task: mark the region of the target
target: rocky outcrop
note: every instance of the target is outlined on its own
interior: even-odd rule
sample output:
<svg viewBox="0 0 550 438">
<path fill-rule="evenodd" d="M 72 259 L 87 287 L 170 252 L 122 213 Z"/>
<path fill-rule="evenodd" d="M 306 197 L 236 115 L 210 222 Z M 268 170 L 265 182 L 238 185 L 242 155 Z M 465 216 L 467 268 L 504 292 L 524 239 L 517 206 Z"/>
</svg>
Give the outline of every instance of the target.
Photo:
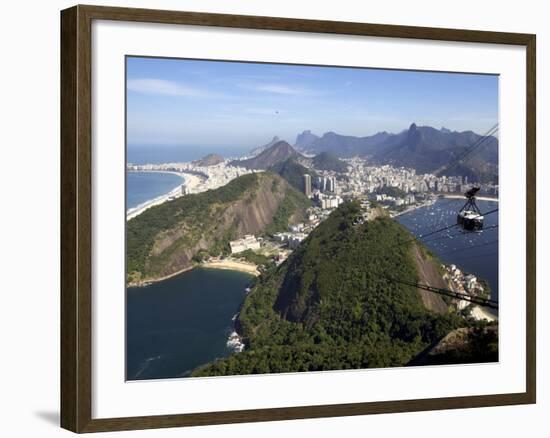
<svg viewBox="0 0 550 438">
<path fill-rule="evenodd" d="M 281 204 L 285 201 L 285 209 L 290 208 L 289 220 L 302 220 L 309 201 L 279 176 L 271 173 L 257 173 L 240 177 L 254 181 L 235 194 L 234 187 L 239 181 L 210 193 L 191 195 L 184 199 L 171 202 L 184 204 L 178 208 L 173 208 L 169 205 L 135 219 L 143 224 L 132 223 L 131 238 L 140 240 L 140 233 L 145 231 L 152 221 L 161 223 L 166 219 L 165 215 L 171 215 L 170 226 L 159 227 L 158 231 L 153 231 L 150 245 L 143 263 L 129 263 L 129 266 L 137 266 L 133 270 L 129 269 L 129 278 L 131 283 L 154 281 L 192 267 L 201 251 L 214 256 L 229 251 L 229 241 L 250 234 L 260 235 L 271 225 Z M 133 253 L 139 254 L 144 252 L 147 242 L 143 238 L 144 244 L 129 253 L 130 260 L 134 257 Z M 224 193 L 231 190 L 231 199 Z"/>
<path fill-rule="evenodd" d="M 437 342 L 429 347 L 411 361 L 408 365 L 414 366 L 423 365 L 454 364 L 496 362 L 499 360 L 498 349 L 498 325 L 490 325 L 485 327 L 480 327 L 460 328 L 452 331 Z"/>
<path fill-rule="evenodd" d="M 204 167 L 213 166 L 223 162 L 224 158 L 221 156 L 217 154 L 208 154 L 202 158 L 193 162 L 193 164 L 197 166 Z"/>
<path fill-rule="evenodd" d="M 250 153 L 250 155 L 255 156 L 259 155 L 261 153 L 265 150 L 269 148 L 280 141 L 282 140 L 277 136 L 274 136 L 272 140 L 269 142 L 261 146 L 254 148 Z"/>
<path fill-rule="evenodd" d="M 414 243 L 411 248 L 417 269 L 418 275 L 418 282 L 421 284 L 425 284 L 444 289 L 448 288 L 439 271 L 437 261 L 427 254 L 425 250 Z M 417 290 L 422 300 L 422 302 L 425 308 L 439 314 L 443 314 L 447 313 L 449 307 L 445 301 L 441 296 L 429 291 L 423 289 L 417 288 Z"/>
</svg>

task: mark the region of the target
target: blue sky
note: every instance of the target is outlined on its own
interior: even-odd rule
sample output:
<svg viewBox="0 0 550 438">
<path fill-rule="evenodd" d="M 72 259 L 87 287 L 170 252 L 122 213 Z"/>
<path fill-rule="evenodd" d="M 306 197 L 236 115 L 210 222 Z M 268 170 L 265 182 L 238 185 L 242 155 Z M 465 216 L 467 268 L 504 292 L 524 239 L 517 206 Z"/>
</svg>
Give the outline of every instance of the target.
<svg viewBox="0 0 550 438">
<path fill-rule="evenodd" d="M 382 131 L 400 132 L 412 123 L 460 131 L 467 130 L 483 133 L 498 121 L 498 77 L 486 75 L 399 71 L 334 67 L 319 67 L 211 61 L 128 57 L 127 62 L 127 122 L 129 147 L 136 145 L 214 145 L 252 147 L 266 143 L 277 135 L 293 144 L 298 133 L 308 129 L 319 135 L 331 131 L 346 135 L 363 136 Z"/>
</svg>

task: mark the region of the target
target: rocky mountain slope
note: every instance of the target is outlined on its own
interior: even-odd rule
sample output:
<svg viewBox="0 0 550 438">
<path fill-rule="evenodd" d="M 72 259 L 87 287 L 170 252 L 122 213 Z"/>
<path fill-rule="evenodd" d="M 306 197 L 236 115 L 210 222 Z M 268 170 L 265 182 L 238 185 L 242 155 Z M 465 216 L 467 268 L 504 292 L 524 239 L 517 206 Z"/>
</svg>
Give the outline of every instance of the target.
<svg viewBox="0 0 550 438">
<path fill-rule="evenodd" d="M 294 158 L 290 158 L 285 161 L 280 162 L 269 168 L 270 171 L 279 175 L 300 192 L 304 192 L 304 180 L 303 175 L 307 174 L 311 176 L 313 181 L 318 175 L 312 168 L 308 168 L 297 162 Z"/>
<path fill-rule="evenodd" d="M 279 141 L 264 150 L 257 156 L 243 160 L 233 160 L 230 164 L 235 166 L 244 167 L 250 169 L 265 170 L 279 163 L 287 160 L 291 158 L 299 159 L 304 157 L 295 150 L 291 145 L 284 141 Z"/>
<path fill-rule="evenodd" d="M 205 167 L 212 166 L 216 165 L 224 161 L 224 159 L 221 155 L 211 153 L 198 160 L 192 162 L 194 165 L 199 166 Z"/>
<path fill-rule="evenodd" d="M 301 222 L 310 201 L 279 176 L 271 173 L 256 173 L 245 175 L 235 179 L 223 187 L 198 194 L 188 195 L 152 208 L 142 214 L 127 222 L 127 268 L 129 284 L 138 284 L 168 276 L 193 266 L 198 257 L 206 255 L 219 255 L 229 251 L 228 241 L 248 234 L 258 235 L 286 230 L 289 223 Z"/>
<path fill-rule="evenodd" d="M 335 154 L 328 152 L 322 152 L 312 158 L 311 163 L 314 168 L 318 170 L 334 171 L 340 173 L 346 172 L 348 167 L 346 163 L 338 158 Z"/>
<path fill-rule="evenodd" d="M 269 148 L 280 141 L 282 140 L 277 136 L 274 136 L 272 140 L 269 142 L 261 146 L 259 146 L 253 149 L 250 153 L 253 157 L 258 155 L 265 150 Z"/>
</svg>

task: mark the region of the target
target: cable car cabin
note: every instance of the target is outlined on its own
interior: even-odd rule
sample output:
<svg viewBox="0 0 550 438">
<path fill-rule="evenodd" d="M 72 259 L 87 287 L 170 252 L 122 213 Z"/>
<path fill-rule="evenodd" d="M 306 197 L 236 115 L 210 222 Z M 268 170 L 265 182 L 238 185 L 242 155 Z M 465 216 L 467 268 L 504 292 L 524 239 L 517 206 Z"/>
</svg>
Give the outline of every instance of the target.
<svg viewBox="0 0 550 438">
<path fill-rule="evenodd" d="M 475 211 L 469 210 L 463 210 L 458 213 L 457 219 L 457 224 L 461 226 L 464 230 L 469 231 L 480 231 L 483 227 L 484 217 L 479 213 Z"/>
<path fill-rule="evenodd" d="M 484 218 L 475 201 L 475 196 L 480 189 L 479 187 L 474 187 L 465 193 L 467 201 L 457 215 L 457 224 L 467 231 L 480 231 L 483 227 Z"/>
</svg>

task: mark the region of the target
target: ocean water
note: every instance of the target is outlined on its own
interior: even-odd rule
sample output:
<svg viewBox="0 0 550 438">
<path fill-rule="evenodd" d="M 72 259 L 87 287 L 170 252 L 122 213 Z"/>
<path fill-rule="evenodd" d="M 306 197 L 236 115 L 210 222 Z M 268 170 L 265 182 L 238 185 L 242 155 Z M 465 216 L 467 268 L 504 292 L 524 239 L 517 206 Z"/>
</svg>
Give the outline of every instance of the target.
<svg viewBox="0 0 550 438">
<path fill-rule="evenodd" d="M 211 153 L 215 153 L 220 155 L 225 158 L 237 158 L 247 154 L 253 147 L 240 145 L 234 146 L 221 146 L 217 145 L 205 146 L 183 145 L 128 145 L 127 150 L 127 162 L 138 165 L 143 164 L 153 164 L 177 162 L 188 162 L 197 160 Z"/>
<path fill-rule="evenodd" d="M 126 305 L 127 353 L 127 380 L 136 380 L 184 377 L 198 366 L 230 354 L 232 350 L 226 344 L 233 327 L 233 320 L 246 294 L 245 290 L 253 278 L 248 274 L 235 271 L 197 268 L 164 281 L 140 288 L 128 288 Z"/>
<path fill-rule="evenodd" d="M 126 175 L 126 206 L 127 210 L 135 207 L 145 202 L 170 192 L 175 188 L 181 185 L 185 182 L 184 178 L 172 173 L 152 172 L 127 172 Z"/>
<path fill-rule="evenodd" d="M 462 270 L 488 281 L 491 288 L 491 297 L 495 300 L 499 300 L 499 257 L 498 252 L 499 244 L 498 211 L 484 217 L 484 229 L 479 232 L 466 232 L 457 227 L 427 237 L 420 240 L 446 264 L 454 264 Z M 457 214 L 465 201 L 450 199 L 438 199 L 434 205 L 417 209 L 398 217 L 398 221 L 409 229 L 416 237 L 455 223 Z M 498 202 L 486 201 L 476 201 L 482 213 L 498 208 Z"/>
</svg>

